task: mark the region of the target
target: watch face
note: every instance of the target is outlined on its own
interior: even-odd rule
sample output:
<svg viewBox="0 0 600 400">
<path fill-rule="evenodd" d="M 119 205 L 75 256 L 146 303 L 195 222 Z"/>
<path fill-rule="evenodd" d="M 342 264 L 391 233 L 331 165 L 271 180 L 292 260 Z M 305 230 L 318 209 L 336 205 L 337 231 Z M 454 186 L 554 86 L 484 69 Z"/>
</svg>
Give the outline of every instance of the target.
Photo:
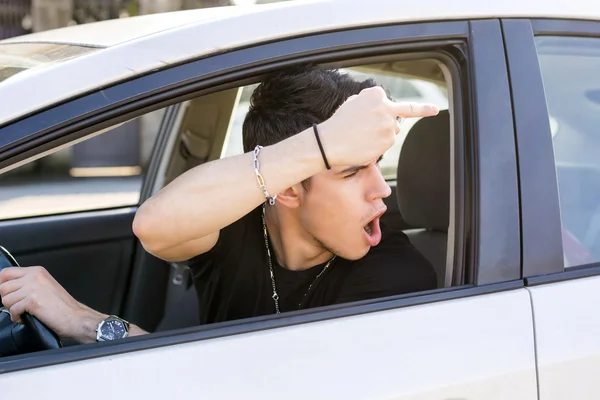
<svg viewBox="0 0 600 400">
<path fill-rule="evenodd" d="M 116 340 L 121 339 L 125 336 L 126 332 L 125 326 L 122 321 L 116 320 L 108 320 L 101 327 L 100 331 L 102 335 L 105 340 Z"/>
</svg>

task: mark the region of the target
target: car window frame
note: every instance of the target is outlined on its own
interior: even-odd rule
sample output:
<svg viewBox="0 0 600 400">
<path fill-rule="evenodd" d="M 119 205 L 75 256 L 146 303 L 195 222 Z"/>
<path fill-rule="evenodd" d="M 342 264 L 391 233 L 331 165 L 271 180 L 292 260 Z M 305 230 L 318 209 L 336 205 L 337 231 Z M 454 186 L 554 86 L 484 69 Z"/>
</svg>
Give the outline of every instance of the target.
<svg viewBox="0 0 600 400">
<path fill-rule="evenodd" d="M 227 81 L 239 80 L 297 62 L 311 60 L 320 63 L 401 49 L 420 49 L 447 40 L 466 40 L 468 45 L 462 61 L 468 65 L 469 71 L 459 71 L 459 81 L 469 83 L 462 98 L 449 105 L 456 110 L 468 109 L 472 111 L 463 122 L 468 132 L 474 133 L 473 144 L 469 149 L 456 149 L 457 158 L 472 160 L 465 173 L 465 192 L 472 191 L 472 197 L 463 201 L 473 214 L 466 213 L 459 221 L 464 237 L 452 245 L 461 248 L 458 254 L 468 254 L 477 267 L 467 272 L 473 284 L 387 298 L 300 311 L 282 315 L 261 317 L 153 334 L 129 339 L 123 343 L 97 344 L 69 349 L 52 350 L 35 357 L 16 356 L 0 361 L 3 371 L 11 371 L 120 353 L 297 324 L 498 292 L 524 287 L 520 278 L 520 248 L 515 147 L 508 81 L 502 37 L 499 20 L 465 21 L 418 23 L 353 29 L 312 35 L 262 44 L 234 50 L 151 73 L 78 98 L 0 128 L 0 168 L 32 156 L 51 147 L 84 137 L 101 128 L 202 94 L 202 90 L 223 88 Z M 3 130 L 10 132 L 2 143 Z M 17 132 L 29 133 L 15 138 Z M 502 179 L 494 178 L 503 170 Z M 160 135 L 156 143 L 165 143 Z M 477 107 L 483 101 L 486 107 Z"/>
<path fill-rule="evenodd" d="M 600 275 L 600 262 L 576 267 L 564 268 L 561 213 L 559 201 L 558 183 L 548 110 L 535 41 L 536 36 L 559 36 L 600 38 L 600 21 L 587 21 L 563 19 L 503 19 L 502 23 L 510 75 L 513 105 L 515 116 L 515 135 L 518 149 L 523 256 L 522 275 L 527 286 L 532 286 L 588 276 Z"/>
<path fill-rule="evenodd" d="M 155 148 L 154 163 L 149 166 L 150 173 L 146 192 L 140 201 L 143 201 L 162 188 L 163 177 L 158 175 L 164 166 L 169 163 L 172 157 L 172 153 L 163 153 L 164 150 L 172 149 L 176 140 L 177 130 L 176 126 L 181 117 L 177 110 L 185 104 L 181 102 L 167 108 L 160 135 L 157 141 L 159 147 Z M 338 61 L 336 56 L 328 57 L 337 60 L 318 64 L 327 68 L 341 68 L 393 61 L 412 61 L 424 59 L 432 59 L 445 64 L 451 64 L 455 61 L 444 53 L 429 51 L 411 51 L 405 54 L 397 53 L 399 47 L 382 46 L 383 53 L 371 51 L 372 55 L 346 58 Z M 463 285 L 463 279 L 471 279 L 472 275 L 464 276 L 463 271 L 464 259 L 469 257 L 457 248 L 449 249 L 447 256 L 456 276 L 453 286 Z M 147 267 L 149 261 L 152 257 L 138 244 L 138 249 L 133 268 L 134 283 L 140 281 L 149 282 Z M 156 290 L 156 285 L 148 284 L 137 286 L 133 293 L 133 299 L 125 306 L 125 316 L 132 319 L 140 316 L 136 309 L 143 308 L 146 297 L 142 294 L 138 296 L 138 291 Z M 210 89 L 201 95 L 209 95 L 215 92 L 257 84 L 263 76 L 259 75 L 250 77 L 243 76 L 242 80 L 234 80 L 219 86 L 218 89 Z M 464 238 L 467 229 L 464 225 L 464 206 L 466 202 L 461 199 L 457 200 L 451 217 L 458 221 L 451 228 L 457 235 Z M 455 186 L 457 195 L 462 197 L 465 177 L 461 175 L 456 180 Z M 145 311 L 143 317 L 150 327 L 155 325 L 155 316 Z M 396 207 L 395 189 L 393 195 L 383 200 L 388 207 Z M 302 58 L 301 62 L 319 62 L 320 58 L 312 56 Z M 463 121 L 459 118 L 455 123 L 454 130 L 463 131 Z M 456 137 L 456 148 L 462 149 L 464 138 Z M 462 106 L 460 101 L 456 101 L 456 112 L 462 114 Z M 463 170 L 462 163 L 458 159 L 456 168 Z M 452 79 L 460 79 L 457 73 L 447 72 L 455 75 Z M 454 241 L 458 245 L 464 243 L 464 239 Z M 167 290 L 180 290 L 170 285 Z M 411 45 L 400 45 L 410 50 Z M 175 273 L 179 267 L 175 267 L 171 272 Z M 461 98 L 465 94 L 459 94 L 456 98 Z M 395 180 L 387 182 L 395 185 Z M 460 271 L 461 275 L 456 275 L 456 271 Z M 235 73 L 232 79 L 236 77 Z"/>
</svg>

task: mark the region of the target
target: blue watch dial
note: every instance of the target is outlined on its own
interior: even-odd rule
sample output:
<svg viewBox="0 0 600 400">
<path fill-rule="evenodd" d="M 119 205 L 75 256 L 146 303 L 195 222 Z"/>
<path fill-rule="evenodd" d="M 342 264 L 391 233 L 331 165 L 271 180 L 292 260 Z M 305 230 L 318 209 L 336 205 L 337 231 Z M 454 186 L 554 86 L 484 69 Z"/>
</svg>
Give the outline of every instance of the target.
<svg viewBox="0 0 600 400">
<path fill-rule="evenodd" d="M 109 320 L 104 323 L 100 330 L 103 337 L 107 340 L 115 340 L 122 339 L 126 333 L 126 329 L 123 322 L 118 320 Z"/>
</svg>

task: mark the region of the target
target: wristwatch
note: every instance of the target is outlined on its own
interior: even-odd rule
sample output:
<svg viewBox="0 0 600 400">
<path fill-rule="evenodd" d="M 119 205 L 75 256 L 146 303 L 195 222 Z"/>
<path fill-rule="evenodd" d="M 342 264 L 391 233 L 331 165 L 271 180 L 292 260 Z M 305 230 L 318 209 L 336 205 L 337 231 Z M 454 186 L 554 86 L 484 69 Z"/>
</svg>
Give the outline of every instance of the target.
<svg viewBox="0 0 600 400">
<path fill-rule="evenodd" d="M 129 332 L 129 322 L 123 319 L 113 315 L 110 315 L 102 321 L 99 324 L 96 330 L 96 341 L 100 342 L 104 341 L 108 341 L 119 340 L 124 338 L 128 336 Z"/>
</svg>

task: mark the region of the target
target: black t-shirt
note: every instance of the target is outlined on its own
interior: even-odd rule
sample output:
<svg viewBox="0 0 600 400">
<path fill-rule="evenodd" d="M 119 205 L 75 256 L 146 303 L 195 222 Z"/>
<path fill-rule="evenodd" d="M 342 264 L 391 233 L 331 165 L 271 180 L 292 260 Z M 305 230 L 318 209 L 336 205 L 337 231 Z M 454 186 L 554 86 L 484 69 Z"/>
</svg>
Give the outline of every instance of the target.
<svg viewBox="0 0 600 400">
<path fill-rule="evenodd" d="M 351 261 L 336 257 L 328 269 L 315 281 L 325 264 L 318 265 L 303 271 L 288 270 L 278 265 L 271 246 L 272 261 L 281 312 L 376 298 L 437 288 L 436 274 L 430 263 L 412 246 L 407 236 L 402 232 L 389 229 L 382 223 L 382 241 L 359 260 Z M 201 324 L 232 320 L 275 313 L 271 282 L 261 216 L 261 206 L 222 230 L 215 246 L 208 252 L 190 259 L 189 264 L 199 300 Z M 304 297 L 312 282 L 312 287 L 308 295 Z"/>
</svg>

